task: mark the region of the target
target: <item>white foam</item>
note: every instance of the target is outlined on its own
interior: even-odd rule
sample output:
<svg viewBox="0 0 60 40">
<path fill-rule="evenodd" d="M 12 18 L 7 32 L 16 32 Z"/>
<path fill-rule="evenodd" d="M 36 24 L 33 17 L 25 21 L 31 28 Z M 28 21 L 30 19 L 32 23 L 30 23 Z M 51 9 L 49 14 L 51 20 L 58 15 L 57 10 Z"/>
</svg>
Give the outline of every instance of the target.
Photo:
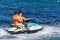
<svg viewBox="0 0 60 40">
<path fill-rule="evenodd" d="M 1 28 L 0 29 L 0 37 L 1 37 L 8 34 L 6 31 Z"/>
<path fill-rule="evenodd" d="M 36 32 L 38 33 L 29 34 L 25 35 L 26 34 L 20 34 L 12 35 L 16 37 L 17 37 L 16 40 L 28 40 L 41 39 L 43 37 L 53 37 L 51 36 L 56 37 L 56 36 L 60 37 L 60 28 L 52 26 L 47 25 L 43 25 L 44 27 L 44 29 L 40 31 Z M 13 39 L 14 40 L 15 40 L 15 38 Z M 3 32 L 4 34 L 4 31 Z M 6 32 L 5 33 L 6 35 Z"/>
<path fill-rule="evenodd" d="M 38 38 L 40 36 L 46 37 L 47 36 L 52 36 L 53 35 L 54 36 L 56 34 L 60 34 L 60 30 L 59 32 L 60 28 L 58 28 L 51 26 L 53 27 L 47 26 L 46 27 L 45 26 L 43 30 L 33 34 L 29 34 L 25 36 L 23 35 L 18 38 L 22 37 L 24 39 L 28 38 L 29 39 L 33 38 L 31 39 L 35 38 Z"/>
</svg>

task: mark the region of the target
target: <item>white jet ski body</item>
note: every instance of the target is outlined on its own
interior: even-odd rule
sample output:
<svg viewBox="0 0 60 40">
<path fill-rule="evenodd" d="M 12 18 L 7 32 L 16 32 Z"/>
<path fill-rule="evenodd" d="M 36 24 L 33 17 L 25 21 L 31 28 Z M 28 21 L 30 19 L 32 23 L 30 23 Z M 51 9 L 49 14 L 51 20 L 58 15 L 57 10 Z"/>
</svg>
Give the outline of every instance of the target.
<svg viewBox="0 0 60 40">
<path fill-rule="evenodd" d="M 26 24 L 30 27 L 30 30 L 27 30 L 27 28 L 25 26 L 23 30 L 21 29 L 17 29 L 16 27 L 12 27 L 8 29 L 8 32 L 13 34 L 16 33 L 16 34 L 25 32 L 32 33 L 42 30 L 44 28 L 40 25 L 35 23 L 30 23 Z"/>
</svg>

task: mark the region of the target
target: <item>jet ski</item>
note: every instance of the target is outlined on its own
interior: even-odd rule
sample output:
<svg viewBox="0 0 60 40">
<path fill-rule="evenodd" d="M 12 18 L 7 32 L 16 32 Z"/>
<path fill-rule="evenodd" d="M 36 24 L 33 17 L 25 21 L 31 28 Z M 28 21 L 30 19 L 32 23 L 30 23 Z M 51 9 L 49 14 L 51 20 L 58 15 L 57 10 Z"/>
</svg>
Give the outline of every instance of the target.
<svg viewBox="0 0 60 40">
<path fill-rule="evenodd" d="M 34 33 L 38 31 L 41 31 L 44 27 L 39 24 L 32 22 L 28 22 L 27 25 L 28 26 L 30 27 L 30 30 L 27 30 L 27 29 L 25 26 L 23 30 L 22 27 L 18 27 L 17 25 L 17 27 L 13 26 L 15 24 L 12 24 L 12 27 L 8 29 L 8 32 L 12 34 L 17 34 L 26 32 L 29 33 Z"/>
</svg>

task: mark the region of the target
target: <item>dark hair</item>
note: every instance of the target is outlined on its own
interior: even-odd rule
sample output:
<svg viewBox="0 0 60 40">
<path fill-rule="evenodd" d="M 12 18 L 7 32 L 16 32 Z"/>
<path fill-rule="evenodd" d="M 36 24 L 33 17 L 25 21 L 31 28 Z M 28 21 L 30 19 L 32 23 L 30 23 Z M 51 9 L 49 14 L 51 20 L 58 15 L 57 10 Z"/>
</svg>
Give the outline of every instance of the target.
<svg viewBox="0 0 60 40">
<path fill-rule="evenodd" d="M 22 13 L 22 11 L 19 11 L 19 13 Z"/>
<path fill-rule="evenodd" d="M 21 10 L 20 12 L 19 10 L 18 15 L 23 12 Z"/>
<path fill-rule="evenodd" d="M 18 14 L 17 13 L 17 11 L 14 11 L 14 15 Z"/>
</svg>

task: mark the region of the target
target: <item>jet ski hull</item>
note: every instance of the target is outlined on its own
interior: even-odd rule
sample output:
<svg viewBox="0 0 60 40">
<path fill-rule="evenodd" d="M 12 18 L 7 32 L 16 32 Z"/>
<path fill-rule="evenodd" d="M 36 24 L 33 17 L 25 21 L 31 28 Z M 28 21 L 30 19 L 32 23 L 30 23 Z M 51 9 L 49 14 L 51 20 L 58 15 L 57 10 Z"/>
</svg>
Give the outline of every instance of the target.
<svg viewBox="0 0 60 40">
<path fill-rule="evenodd" d="M 42 30 L 44 27 L 43 27 L 39 25 L 39 26 L 34 27 L 30 27 L 31 30 L 25 30 L 27 29 L 23 30 L 19 30 L 18 28 L 18 30 L 11 28 L 7 31 L 11 34 L 17 34 L 26 32 L 30 34 L 31 33 L 35 33 Z M 11 30 L 12 29 L 14 30 Z"/>
</svg>

